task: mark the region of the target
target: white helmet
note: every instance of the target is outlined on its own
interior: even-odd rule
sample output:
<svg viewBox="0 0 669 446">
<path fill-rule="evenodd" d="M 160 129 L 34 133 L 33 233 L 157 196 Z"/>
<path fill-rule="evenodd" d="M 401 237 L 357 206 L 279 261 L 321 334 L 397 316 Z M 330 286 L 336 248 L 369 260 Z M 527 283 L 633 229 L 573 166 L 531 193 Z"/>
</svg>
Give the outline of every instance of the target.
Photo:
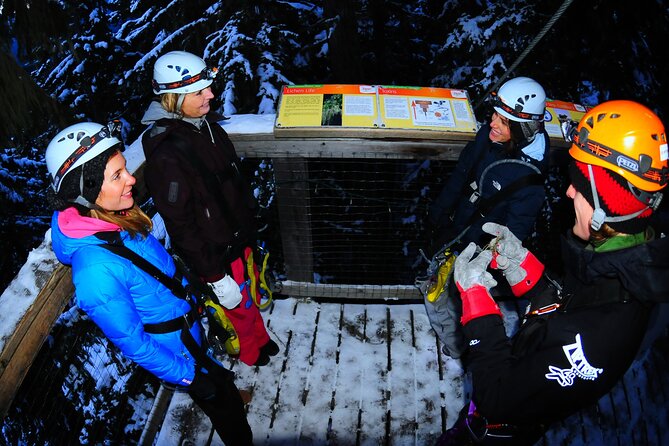
<svg viewBox="0 0 669 446">
<path fill-rule="evenodd" d="M 512 121 L 521 122 L 544 121 L 546 93 L 539 83 L 528 77 L 518 77 L 505 82 L 499 89 L 497 93 L 493 92 L 492 95 L 493 106 L 496 112 Z"/>
<path fill-rule="evenodd" d="M 203 59 L 193 54 L 183 51 L 171 51 L 158 58 L 155 63 L 152 83 L 154 94 L 175 93 L 183 94 L 200 91 L 210 86 L 217 73 L 217 68 L 208 68 Z"/>
<path fill-rule="evenodd" d="M 58 194 L 64 177 L 74 169 L 91 160 L 113 146 L 122 143 L 119 138 L 121 126 L 121 121 L 113 121 L 104 126 L 98 123 L 84 122 L 72 125 L 61 131 L 52 139 L 46 150 L 45 158 L 48 171 L 52 179 L 52 188 Z"/>
</svg>

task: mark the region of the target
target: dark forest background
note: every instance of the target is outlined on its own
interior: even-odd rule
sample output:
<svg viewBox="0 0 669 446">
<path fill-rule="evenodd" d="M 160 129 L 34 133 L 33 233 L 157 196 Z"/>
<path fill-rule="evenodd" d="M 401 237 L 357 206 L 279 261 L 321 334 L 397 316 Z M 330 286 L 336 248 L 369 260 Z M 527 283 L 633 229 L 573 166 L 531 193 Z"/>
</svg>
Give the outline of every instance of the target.
<svg viewBox="0 0 669 446">
<path fill-rule="evenodd" d="M 153 62 L 162 53 L 180 48 L 200 55 L 221 69 L 214 85 L 218 98 L 215 107 L 225 114 L 274 113 L 282 84 L 322 83 L 351 83 L 432 86 L 466 89 L 476 106 L 477 118 L 484 120 L 487 111 L 480 101 L 502 77 L 524 75 L 538 79 L 551 98 L 593 105 L 608 99 L 634 99 L 654 109 L 665 122 L 669 122 L 669 67 L 666 47 L 669 40 L 669 2 L 662 0 L 573 0 L 518 1 L 432 0 L 397 1 L 365 0 L 283 1 L 277 0 L 224 1 L 182 0 L 111 0 L 101 1 L 0 0 L 0 252 L 0 289 L 4 288 L 25 260 L 29 250 L 40 243 L 49 224 L 50 212 L 43 197 L 48 181 L 43 158 L 45 147 L 58 129 L 81 120 L 105 121 L 112 118 L 122 118 L 126 142 L 132 141 L 144 129 L 139 120 L 152 95 L 150 84 Z M 536 43 L 545 26 L 552 23 L 549 31 Z M 513 71 L 508 70 L 523 56 Z"/>
</svg>

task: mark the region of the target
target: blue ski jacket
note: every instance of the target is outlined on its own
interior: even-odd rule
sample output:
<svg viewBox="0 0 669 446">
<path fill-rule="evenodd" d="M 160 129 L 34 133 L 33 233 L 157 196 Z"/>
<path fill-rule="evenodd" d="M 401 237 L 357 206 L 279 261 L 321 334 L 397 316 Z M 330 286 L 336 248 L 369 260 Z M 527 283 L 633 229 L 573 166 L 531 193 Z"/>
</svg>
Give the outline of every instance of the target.
<svg viewBox="0 0 669 446">
<path fill-rule="evenodd" d="M 195 361 L 180 338 L 181 331 L 160 334 L 146 333 L 143 325 L 164 322 L 182 316 L 190 311 L 190 305 L 187 301 L 177 297 L 164 285 L 128 260 L 99 246 L 106 242 L 94 236 L 96 232 L 117 231 L 124 245 L 150 262 L 170 277 L 177 271 L 173 259 L 153 235 L 132 237 L 117 226 L 97 219 L 80 216 L 73 207 L 53 214 L 51 227 L 52 247 L 59 261 L 71 267 L 77 305 L 93 320 L 124 355 L 162 380 L 179 385 L 190 385 L 195 375 Z M 191 328 L 191 333 L 198 344 L 202 343 L 202 326 L 197 321 Z"/>
<path fill-rule="evenodd" d="M 502 144 L 494 143 L 489 139 L 490 125 L 486 123 L 478 132 L 474 141 L 470 142 L 462 151 L 455 168 L 441 192 L 430 208 L 428 217 L 435 231 L 435 243 L 439 246 L 451 241 L 466 230 L 460 239 L 462 247 L 473 241 L 481 246 L 488 241 L 482 238 L 489 238 L 481 229 L 483 222 L 492 221 L 506 226 L 522 241 L 530 235 L 545 198 L 544 184 L 527 185 L 498 201 L 484 218 L 479 218 L 467 229 L 473 215 L 478 212 L 477 203 L 470 200 L 475 191 L 482 198 L 490 198 L 522 177 L 537 174 L 537 170 L 544 175 L 548 165 L 549 139 L 545 131 L 539 132 L 531 143 L 523 142 L 515 154 L 509 154 Z M 474 181 L 477 185 L 476 191 L 470 186 Z"/>
</svg>

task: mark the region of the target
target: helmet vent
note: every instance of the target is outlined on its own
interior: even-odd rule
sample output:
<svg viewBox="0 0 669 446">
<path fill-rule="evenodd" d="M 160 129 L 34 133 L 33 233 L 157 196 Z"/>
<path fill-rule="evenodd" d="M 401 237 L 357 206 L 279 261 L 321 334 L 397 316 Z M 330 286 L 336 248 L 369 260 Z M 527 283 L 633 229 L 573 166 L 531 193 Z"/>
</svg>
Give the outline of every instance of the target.
<svg viewBox="0 0 669 446">
<path fill-rule="evenodd" d="M 606 113 L 602 113 L 597 115 L 597 122 L 599 122 L 606 118 Z"/>
<path fill-rule="evenodd" d="M 593 128 L 594 126 L 594 122 L 591 116 L 587 118 L 586 123 L 590 128 Z"/>
<path fill-rule="evenodd" d="M 186 67 L 185 69 L 184 67 L 182 72 L 182 67 L 178 65 L 173 65 L 169 64 L 171 65 L 167 65 L 168 68 L 173 69 L 180 73 L 180 74 L 184 76 L 188 74 L 189 72 L 189 71 Z"/>
</svg>

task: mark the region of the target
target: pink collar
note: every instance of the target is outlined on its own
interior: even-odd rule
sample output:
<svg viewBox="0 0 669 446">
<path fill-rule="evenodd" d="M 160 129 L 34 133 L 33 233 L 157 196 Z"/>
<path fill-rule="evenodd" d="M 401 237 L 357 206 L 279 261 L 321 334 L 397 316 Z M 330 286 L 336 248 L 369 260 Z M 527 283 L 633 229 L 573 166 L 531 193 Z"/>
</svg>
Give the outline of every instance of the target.
<svg viewBox="0 0 669 446">
<path fill-rule="evenodd" d="M 72 238 L 82 238 L 99 232 L 120 231 L 121 229 L 118 225 L 95 218 L 81 216 L 74 207 L 70 207 L 59 213 L 58 218 L 58 225 L 63 234 Z"/>
</svg>

